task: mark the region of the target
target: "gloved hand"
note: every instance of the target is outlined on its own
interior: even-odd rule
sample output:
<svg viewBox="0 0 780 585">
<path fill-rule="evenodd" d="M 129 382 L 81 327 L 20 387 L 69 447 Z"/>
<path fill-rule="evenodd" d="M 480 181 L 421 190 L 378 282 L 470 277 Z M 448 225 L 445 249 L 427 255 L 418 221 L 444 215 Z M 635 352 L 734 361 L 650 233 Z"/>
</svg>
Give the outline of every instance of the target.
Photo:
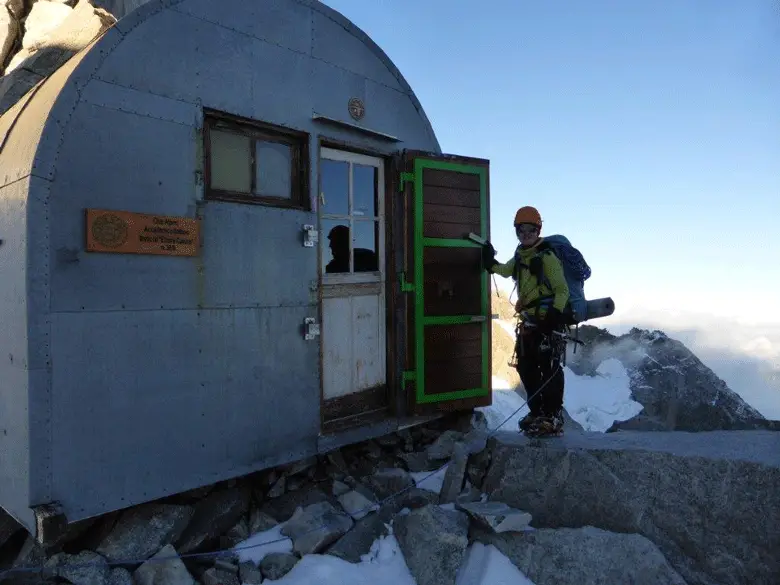
<svg viewBox="0 0 780 585">
<path fill-rule="evenodd" d="M 482 259 L 483 265 L 487 271 L 491 271 L 492 267 L 498 263 L 495 258 L 496 253 L 495 249 L 490 242 L 486 242 L 488 243 L 482 247 Z"/>
</svg>

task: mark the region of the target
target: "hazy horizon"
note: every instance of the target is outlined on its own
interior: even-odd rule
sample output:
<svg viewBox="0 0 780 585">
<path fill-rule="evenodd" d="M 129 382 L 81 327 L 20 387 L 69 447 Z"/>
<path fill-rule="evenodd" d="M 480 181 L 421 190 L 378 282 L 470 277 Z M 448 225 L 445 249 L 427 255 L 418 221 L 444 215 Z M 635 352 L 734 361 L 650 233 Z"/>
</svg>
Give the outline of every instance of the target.
<svg viewBox="0 0 780 585">
<path fill-rule="evenodd" d="M 671 312 L 633 307 L 626 309 L 620 297 L 613 297 L 616 307 L 615 315 L 585 322 L 590 325 L 603 329 L 617 336 L 627 333 L 633 327 L 650 330 L 659 330 L 681 342 L 734 391 L 766 418 L 780 421 L 780 325 L 758 324 L 727 317 L 720 317 L 693 311 L 682 311 Z M 495 276 L 494 294 L 498 293 L 508 298 L 513 288 L 511 280 Z M 595 298 L 588 291 L 587 282 L 585 288 L 587 299 Z"/>
</svg>

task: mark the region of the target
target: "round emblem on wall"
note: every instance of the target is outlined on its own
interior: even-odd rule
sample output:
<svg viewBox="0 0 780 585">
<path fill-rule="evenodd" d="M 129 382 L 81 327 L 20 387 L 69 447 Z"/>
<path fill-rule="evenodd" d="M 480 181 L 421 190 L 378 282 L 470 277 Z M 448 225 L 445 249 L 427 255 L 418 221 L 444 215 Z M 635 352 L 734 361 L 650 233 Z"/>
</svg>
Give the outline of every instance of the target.
<svg viewBox="0 0 780 585">
<path fill-rule="evenodd" d="M 113 214 L 104 214 L 94 220 L 91 231 L 92 235 L 96 242 L 103 246 L 111 248 L 119 247 L 127 241 L 128 227 L 125 221 Z"/>
<path fill-rule="evenodd" d="M 360 99 L 356 98 L 350 98 L 348 105 L 348 109 L 350 114 L 353 119 L 358 120 L 362 119 L 365 114 L 365 107 L 363 103 Z"/>
</svg>

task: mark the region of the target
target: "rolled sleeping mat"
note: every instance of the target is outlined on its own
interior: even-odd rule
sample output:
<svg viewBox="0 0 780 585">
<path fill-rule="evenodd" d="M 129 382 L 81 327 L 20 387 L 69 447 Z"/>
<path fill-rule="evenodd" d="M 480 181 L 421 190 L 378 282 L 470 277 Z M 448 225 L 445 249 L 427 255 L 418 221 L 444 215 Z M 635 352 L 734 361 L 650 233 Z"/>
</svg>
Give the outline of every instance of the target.
<svg viewBox="0 0 780 585">
<path fill-rule="evenodd" d="M 589 320 L 608 316 L 614 313 L 615 307 L 614 302 L 611 297 L 606 297 L 604 298 L 596 299 L 587 301 L 586 317 L 584 320 Z"/>
</svg>

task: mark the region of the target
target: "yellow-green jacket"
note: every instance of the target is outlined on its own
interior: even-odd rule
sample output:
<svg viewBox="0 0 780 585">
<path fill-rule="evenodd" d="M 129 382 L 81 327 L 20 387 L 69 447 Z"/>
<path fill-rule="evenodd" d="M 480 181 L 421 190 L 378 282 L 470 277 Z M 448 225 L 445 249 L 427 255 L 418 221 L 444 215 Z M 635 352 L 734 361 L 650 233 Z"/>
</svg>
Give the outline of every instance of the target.
<svg viewBox="0 0 780 585">
<path fill-rule="evenodd" d="M 538 283 L 536 276 L 532 274 L 529 268 L 532 259 L 538 252 L 537 248 L 544 240 L 540 238 L 538 242 L 532 247 L 525 249 L 520 246 L 516 249 L 515 255 L 507 262 L 503 264 L 497 264 L 492 267 L 491 272 L 506 277 L 512 277 L 517 279 L 518 305 L 518 311 L 528 309 L 531 313 L 535 313 L 539 303 L 547 299 L 552 298 L 552 305 L 560 311 L 564 310 L 569 297 L 569 289 L 566 281 L 561 263 L 552 251 L 542 252 L 541 257 L 543 271 L 549 286 L 543 281 Z M 543 304 L 539 309 L 538 316 L 543 318 L 546 313 L 546 308 Z M 519 268 L 516 272 L 516 258 L 520 259 Z"/>
</svg>

